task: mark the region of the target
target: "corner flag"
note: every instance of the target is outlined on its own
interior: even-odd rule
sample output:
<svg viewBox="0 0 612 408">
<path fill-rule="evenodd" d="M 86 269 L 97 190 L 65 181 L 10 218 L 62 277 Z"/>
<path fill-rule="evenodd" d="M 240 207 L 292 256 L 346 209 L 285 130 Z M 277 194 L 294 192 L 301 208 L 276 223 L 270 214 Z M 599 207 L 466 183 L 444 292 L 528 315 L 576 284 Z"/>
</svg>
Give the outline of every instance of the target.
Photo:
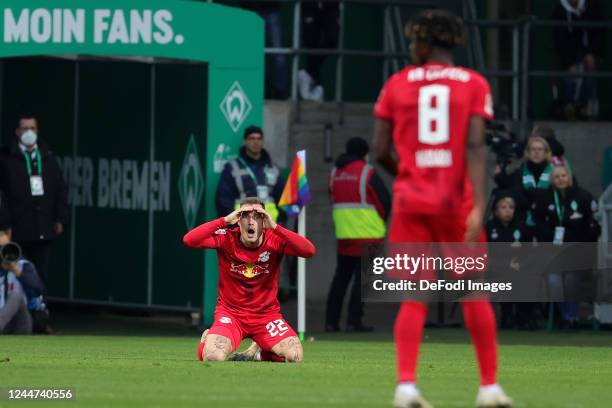
<svg viewBox="0 0 612 408">
<path fill-rule="evenodd" d="M 306 236 L 306 210 L 301 209 L 311 201 L 312 197 L 308 182 L 306 175 L 306 150 L 297 151 L 289 176 L 278 204 L 278 207 L 282 209 L 289 215 L 293 217 L 298 216 L 298 234 Z M 301 341 L 304 341 L 304 336 L 306 329 L 306 267 L 304 258 L 298 258 L 298 277 L 297 281 L 298 297 L 298 334 Z"/>
<path fill-rule="evenodd" d="M 282 209 L 290 216 L 294 217 L 298 215 L 303 207 L 310 202 L 312 198 L 311 193 L 306 175 L 306 169 L 305 165 L 306 159 L 306 151 L 301 149 L 296 155 L 284 189 L 278 204 L 278 207 Z"/>
</svg>

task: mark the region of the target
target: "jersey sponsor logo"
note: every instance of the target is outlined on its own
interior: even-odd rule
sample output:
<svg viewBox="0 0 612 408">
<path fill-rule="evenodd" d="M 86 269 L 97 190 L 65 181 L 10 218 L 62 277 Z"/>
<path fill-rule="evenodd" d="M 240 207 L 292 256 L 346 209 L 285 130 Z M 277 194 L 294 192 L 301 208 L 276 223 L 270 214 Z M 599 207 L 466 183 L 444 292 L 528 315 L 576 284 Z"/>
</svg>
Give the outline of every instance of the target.
<svg viewBox="0 0 612 408">
<path fill-rule="evenodd" d="M 249 263 L 237 264 L 232 262 L 230 266 L 230 271 L 241 275 L 245 277 L 250 279 L 262 274 L 268 274 L 269 272 L 268 268 L 268 264 L 264 264 L 260 265 L 253 263 Z"/>
<path fill-rule="evenodd" d="M 264 251 L 259 255 L 258 260 L 260 262 L 266 262 L 269 260 L 270 256 L 270 252 L 268 251 Z"/>
<path fill-rule="evenodd" d="M 232 319 L 228 317 L 224 316 L 222 316 L 219 320 L 220 323 L 225 324 L 230 324 L 232 323 Z"/>
<path fill-rule="evenodd" d="M 334 178 L 335 181 L 358 181 L 358 179 L 357 175 L 355 175 L 345 172 L 340 172 L 340 174 L 337 174 Z"/>
<path fill-rule="evenodd" d="M 452 154 L 450 150 L 446 149 L 428 149 L 426 150 L 418 150 L 416 153 L 416 163 L 417 167 L 422 168 L 447 167 L 452 167 Z"/>
<path fill-rule="evenodd" d="M 227 233 L 225 229 L 217 229 L 214 233 L 214 234 L 219 235 L 226 235 L 226 233 Z"/>
</svg>

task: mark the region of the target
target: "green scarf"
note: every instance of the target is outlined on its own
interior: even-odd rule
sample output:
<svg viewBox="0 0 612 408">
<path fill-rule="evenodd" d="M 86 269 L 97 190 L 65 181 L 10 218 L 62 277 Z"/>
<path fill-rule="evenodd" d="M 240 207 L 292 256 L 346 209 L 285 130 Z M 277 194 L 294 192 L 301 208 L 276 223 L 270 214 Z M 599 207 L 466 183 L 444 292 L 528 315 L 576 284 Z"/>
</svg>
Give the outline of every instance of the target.
<svg viewBox="0 0 612 408">
<path fill-rule="evenodd" d="M 549 163 L 542 173 L 537 183 L 535 182 L 535 178 L 533 174 L 529 170 L 525 164 L 523 167 L 522 178 L 523 188 L 526 190 L 534 188 L 540 188 L 545 189 L 549 188 L 550 184 L 550 179 L 553 168 L 553 166 Z"/>
</svg>

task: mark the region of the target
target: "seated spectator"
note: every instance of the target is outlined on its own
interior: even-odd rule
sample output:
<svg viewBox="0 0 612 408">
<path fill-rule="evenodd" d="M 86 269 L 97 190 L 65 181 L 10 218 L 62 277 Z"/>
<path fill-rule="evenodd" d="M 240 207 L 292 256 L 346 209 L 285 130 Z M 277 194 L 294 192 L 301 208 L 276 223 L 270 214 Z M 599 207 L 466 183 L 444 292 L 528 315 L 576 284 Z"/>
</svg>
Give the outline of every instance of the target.
<svg viewBox="0 0 612 408">
<path fill-rule="evenodd" d="M 52 330 L 48 324 L 49 318 L 49 314 L 44 297 L 46 293 L 46 289 L 33 264 L 22 257 L 14 262 L 9 262 L 3 259 L 2 268 L 5 272 L 9 272 L 16 277 L 24 294 L 25 294 L 27 303 L 27 309 L 31 315 L 32 329 L 34 333 L 52 334 Z M 0 231 L 0 247 L 10 243 L 10 234 L 5 231 Z"/>
<path fill-rule="evenodd" d="M 596 242 L 601 230 L 600 226 L 594 218 L 594 214 L 597 210 L 597 203 L 590 192 L 573 185 L 571 173 L 567 166 L 555 166 L 552 173 L 552 188 L 546 191 L 535 200 L 532 207 L 534 219 L 536 226 L 536 238 L 541 242 L 552 242 L 560 244 L 564 242 Z"/>
<path fill-rule="evenodd" d="M 550 187 L 550 177 L 553 167 L 551 164 L 552 158 L 551 150 L 546 140 L 538 136 L 533 137 L 529 137 L 525 148 L 524 163 L 517 169 L 510 173 L 500 167 L 496 168 L 495 182 L 500 189 L 504 189 L 513 190 L 516 194 L 516 207 L 517 216 L 521 218 L 526 218 L 527 225 L 531 227 L 534 225 L 529 209 L 536 198 Z"/>
<path fill-rule="evenodd" d="M 554 36 L 560 69 L 573 73 L 592 72 L 596 71 L 598 61 L 603 56 L 605 32 L 601 27 L 578 27 L 569 25 L 555 27 Z M 592 118 L 598 116 L 599 108 L 594 78 L 574 77 L 567 77 L 562 79 L 561 90 L 557 94 L 561 115 L 570 120 L 577 118 Z M 552 19 L 571 23 L 576 22 L 603 21 L 604 15 L 600 1 L 596 0 L 560 0 L 553 13 Z"/>
<path fill-rule="evenodd" d="M 515 216 L 516 203 L 513 192 L 506 190 L 497 193 L 494 200 L 493 207 L 493 217 L 486 225 L 486 229 L 489 242 L 531 242 L 533 237 L 531 231 L 522 220 Z"/>
<path fill-rule="evenodd" d="M 536 225 L 536 235 L 539 242 L 551 242 L 560 245 L 566 242 L 596 242 L 601 230 L 600 226 L 594 218 L 594 214 L 597 210 L 597 204 L 593 197 L 588 191 L 572 185 L 572 178 L 570 170 L 565 166 L 556 166 L 552 173 L 552 188 L 536 199 L 533 205 L 533 212 Z M 566 328 L 571 328 L 576 326 L 578 318 L 578 304 L 574 302 L 563 302 L 558 304 L 562 320 L 561 327 Z M 572 273 L 562 277 L 553 273 L 550 277 L 551 289 L 560 289 L 565 293 L 573 290 L 572 286 L 577 285 L 579 277 Z"/>
<path fill-rule="evenodd" d="M 514 243 L 525 242 L 532 242 L 533 240 L 531 229 L 527 227 L 525 223 L 515 216 L 515 210 L 516 206 L 513 192 L 507 190 L 505 191 L 499 191 L 496 195 L 493 204 L 493 218 L 486 223 L 486 231 L 489 242 L 493 243 L 510 242 Z M 537 304 L 531 303 L 501 302 L 501 328 L 536 328 L 536 323 L 535 315 Z M 509 254 L 507 258 L 505 256 L 503 260 L 497 260 L 500 267 L 510 270 L 513 255 Z"/>
</svg>

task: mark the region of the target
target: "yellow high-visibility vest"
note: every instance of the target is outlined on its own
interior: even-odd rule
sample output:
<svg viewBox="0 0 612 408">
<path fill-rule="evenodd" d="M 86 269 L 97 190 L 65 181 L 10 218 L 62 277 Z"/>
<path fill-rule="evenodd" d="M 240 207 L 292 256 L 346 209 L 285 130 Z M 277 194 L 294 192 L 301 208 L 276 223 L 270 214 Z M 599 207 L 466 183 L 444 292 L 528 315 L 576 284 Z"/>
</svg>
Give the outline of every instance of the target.
<svg viewBox="0 0 612 408">
<path fill-rule="evenodd" d="M 384 220 L 379 214 L 374 205 L 367 202 L 367 178 L 372 166 L 365 164 L 362 169 L 359 181 L 359 193 L 360 201 L 356 202 L 341 202 L 333 203 L 333 207 L 332 215 L 335 226 L 336 239 L 376 239 L 385 237 L 386 229 Z M 333 181 L 335 173 L 338 169 L 334 168 L 331 175 L 330 188 L 333 197 Z"/>
</svg>

